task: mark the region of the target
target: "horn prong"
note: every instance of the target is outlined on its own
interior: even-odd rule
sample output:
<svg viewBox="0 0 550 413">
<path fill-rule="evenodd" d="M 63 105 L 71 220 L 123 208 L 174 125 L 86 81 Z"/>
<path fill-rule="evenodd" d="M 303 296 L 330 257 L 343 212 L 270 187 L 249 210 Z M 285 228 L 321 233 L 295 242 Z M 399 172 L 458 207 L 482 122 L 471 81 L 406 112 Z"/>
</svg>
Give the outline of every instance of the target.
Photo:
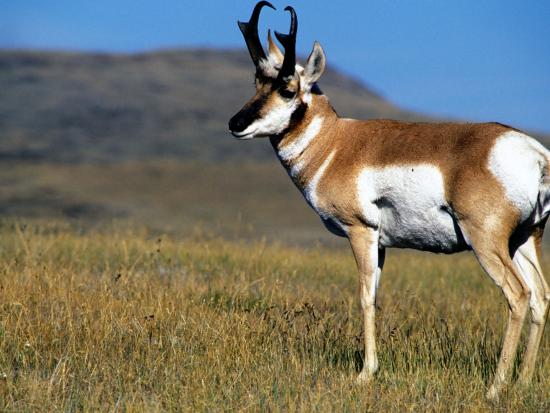
<svg viewBox="0 0 550 413">
<path fill-rule="evenodd" d="M 254 8 L 250 18 L 248 22 L 244 22 L 238 21 L 238 26 L 243 35 L 251 57 L 255 65 L 258 66 L 260 60 L 266 58 L 266 56 L 260 41 L 258 33 L 258 23 L 261 10 L 265 6 L 269 7 L 275 10 L 275 7 L 269 2 L 265 0 L 258 2 Z"/>
</svg>

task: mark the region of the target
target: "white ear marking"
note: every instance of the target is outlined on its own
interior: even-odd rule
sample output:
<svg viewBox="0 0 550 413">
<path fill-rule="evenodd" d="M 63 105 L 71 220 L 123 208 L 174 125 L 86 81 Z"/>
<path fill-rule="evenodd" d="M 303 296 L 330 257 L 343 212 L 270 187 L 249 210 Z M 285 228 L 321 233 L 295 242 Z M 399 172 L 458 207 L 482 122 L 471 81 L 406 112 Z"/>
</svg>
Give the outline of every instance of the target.
<svg viewBox="0 0 550 413">
<path fill-rule="evenodd" d="M 313 49 L 308 59 L 304 69 L 303 78 L 304 89 L 308 91 L 315 82 L 320 78 L 324 71 L 326 63 L 326 58 L 323 49 L 317 40 L 314 44 Z"/>
</svg>

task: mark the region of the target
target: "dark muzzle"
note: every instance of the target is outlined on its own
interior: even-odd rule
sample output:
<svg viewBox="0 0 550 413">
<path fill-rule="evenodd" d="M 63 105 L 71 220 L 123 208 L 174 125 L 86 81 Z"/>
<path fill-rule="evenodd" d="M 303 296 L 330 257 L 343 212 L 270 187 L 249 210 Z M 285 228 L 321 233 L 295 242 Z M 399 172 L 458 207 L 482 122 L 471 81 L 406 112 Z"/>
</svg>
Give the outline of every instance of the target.
<svg viewBox="0 0 550 413">
<path fill-rule="evenodd" d="M 241 111 L 235 115 L 229 120 L 229 130 L 232 132 L 241 132 L 245 130 L 249 125 L 250 123 L 248 119 L 241 115 Z"/>
</svg>

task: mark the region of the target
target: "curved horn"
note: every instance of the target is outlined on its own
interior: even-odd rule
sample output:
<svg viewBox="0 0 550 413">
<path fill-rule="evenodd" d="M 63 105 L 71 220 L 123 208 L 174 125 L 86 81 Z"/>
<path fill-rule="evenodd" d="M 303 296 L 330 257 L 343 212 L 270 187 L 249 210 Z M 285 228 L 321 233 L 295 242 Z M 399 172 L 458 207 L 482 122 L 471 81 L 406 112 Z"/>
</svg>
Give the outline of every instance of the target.
<svg viewBox="0 0 550 413">
<path fill-rule="evenodd" d="M 255 65 L 258 66 L 260 59 L 265 59 L 266 56 L 261 44 L 258 33 L 258 23 L 261 10 L 265 5 L 275 10 L 275 7 L 267 1 L 260 1 L 255 6 L 251 16 L 249 22 L 244 22 L 238 21 L 238 25 L 243 35 L 251 57 Z"/>
<path fill-rule="evenodd" d="M 296 62 L 296 37 L 298 25 L 296 13 L 294 9 L 290 6 L 286 6 L 285 11 L 290 11 L 291 17 L 291 24 L 289 34 L 282 34 L 276 31 L 275 30 L 275 35 L 279 41 L 283 46 L 285 50 L 284 60 L 280 71 L 277 80 L 282 81 L 286 77 L 294 75 Z"/>
</svg>

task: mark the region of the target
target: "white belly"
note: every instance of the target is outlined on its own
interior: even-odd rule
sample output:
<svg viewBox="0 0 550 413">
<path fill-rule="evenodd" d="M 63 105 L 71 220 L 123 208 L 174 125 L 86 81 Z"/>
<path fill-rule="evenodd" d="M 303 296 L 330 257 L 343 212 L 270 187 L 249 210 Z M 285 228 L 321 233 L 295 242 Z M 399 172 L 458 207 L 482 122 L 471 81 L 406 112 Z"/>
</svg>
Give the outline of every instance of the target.
<svg viewBox="0 0 550 413">
<path fill-rule="evenodd" d="M 366 222 L 379 229 L 381 246 L 387 247 L 410 248 L 438 252 L 454 252 L 466 249 L 466 244 L 458 226 L 449 212 L 445 198 L 443 177 L 438 168 L 432 165 L 423 164 L 419 165 L 395 166 L 379 168 L 365 168 L 359 175 L 357 184 L 360 203 Z"/>
</svg>

